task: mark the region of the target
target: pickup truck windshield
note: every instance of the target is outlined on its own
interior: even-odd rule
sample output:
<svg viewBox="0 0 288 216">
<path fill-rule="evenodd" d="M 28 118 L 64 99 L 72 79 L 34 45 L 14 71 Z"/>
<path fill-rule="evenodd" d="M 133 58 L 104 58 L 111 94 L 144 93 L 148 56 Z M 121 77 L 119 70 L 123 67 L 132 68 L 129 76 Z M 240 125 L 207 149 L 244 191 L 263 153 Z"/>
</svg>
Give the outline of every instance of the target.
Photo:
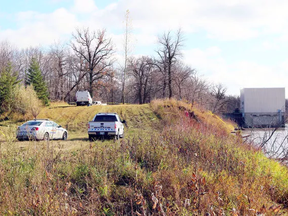
<svg viewBox="0 0 288 216">
<path fill-rule="evenodd" d="M 96 116 L 94 120 L 94 122 L 113 122 L 117 121 L 117 120 L 116 116 L 112 115 L 98 115 L 100 116 Z"/>
</svg>

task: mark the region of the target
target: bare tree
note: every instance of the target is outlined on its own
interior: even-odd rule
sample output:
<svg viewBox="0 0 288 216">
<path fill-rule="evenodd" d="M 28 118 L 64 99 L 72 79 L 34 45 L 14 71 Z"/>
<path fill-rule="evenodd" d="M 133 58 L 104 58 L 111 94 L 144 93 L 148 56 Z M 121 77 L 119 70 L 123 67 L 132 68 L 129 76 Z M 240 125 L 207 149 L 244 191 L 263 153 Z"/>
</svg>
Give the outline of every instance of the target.
<svg viewBox="0 0 288 216">
<path fill-rule="evenodd" d="M 162 98 L 166 98 L 166 94 L 168 81 L 167 70 L 167 64 L 166 53 L 165 50 L 163 55 L 159 55 L 159 52 L 158 54 L 160 59 L 155 61 L 155 66 L 157 66 L 158 70 L 160 76 L 159 83 L 161 86 L 162 94 Z"/>
<path fill-rule="evenodd" d="M 181 55 L 180 47 L 181 48 L 183 44 L 183 41 L 182 32 L 180 28 L 175 36 L 175 40 L 171 35 L 171 32 L 165 33 L 160 37 L 159 36 L 159 41 L 160 47 L 157 53 L 160 58 L 160 61 L 164 62 L 163 63 L 164 70 L 163 70 L 165 75 L 167 74 L 168 85 L 169 91 L 169 98 L 172 98 L 173 94 L 172 89 L 172 75 L 173 71 L 172 70 L 173 66 Z"/>
<path fill-rule="evenodd" d="M 184 92 L 184 96 L 187 100 L 191 101 L 193 107 L 196 104 L 201 105 L 199 106 L 205 107 L 207 102 L 208 93 L 210 98 L 209 85 L 204 79 L 202 79 L 200 75 L 198 75 L 196 70 L 194 70 L 192 74 L 187 80 L 185 84 Z"/>
<path fill-rule="evenodd" d="M 114 70 L 112 70 L 110 74 L 107 78 L 106 80 L 106 84 L 105 88 L 103 88 L 102 92 L 104 93 L 106 97 L 105 97 L 107 102 L 111 102 L 111 104 L 114 104 L 116 102 L 115 97 L 117 97 L 117 91 L 119 95 L 119 93 L 121 88 L 119 84 L 115 78 L 116 71 Z M 116 90 L 120 89 L 119 90 L 119 91 Z"/>
<path fill-rule="evenodd" d="M 66 60 L 68 56 L 68 52 L 66 48 L 63 44 L 56 43 L 51 46 L 49 56 L 50 54 L 50 62 L 49 66 L 51 69 L 51 74 L 52 76 L 50 80 L 52 81 L 52 86 L 54 95 L 54 99 L 61 100 L 65 99 L 64 98 L 65 80 L 65 76 L 70 72 L 72 71 L 68 70 L 67 69 L 67 62 Z"/>
<path fill-rule="evenodd" d="M 66 91 L 66 96 L 65 94 L 64 100 L 73 101 L 74 99 L 72 98 L 74 98 L 71 93 L 76 89 L 76 91 L 80 89 L 86 89 L 85 81 L 84 78 L 87 74 L 87 68 L 82 56 L 77 56 L 70 54 L 66 57 L 67 69 L 69 72 L 67 75 L 67 87 L 68 91 Z"/>
<path fill-rule="evenodd" d="M 77 56 L 82 57 L 86 64 L 87 69 L 86 74 L 88 75 L 89 85 L 89 90 L 92 98 L 93 96 L 93 86 L 94 82 L 102 78 L 106 75 L 105 71 L 108 67 L 112 66 L 113 62 L 112 56 L 114 52 L 112 44 L 111 39 L 107 38 L 105 29 L 100 31 L 95 32 L 91 32 L 87 27 L 82 29 L 76 29 L 76 33 L 72 35 L 73 38 L 71 42 L 71 46 Z M 81 79 L 85 77 L 83 76 Z"/>
<path fill-rule="evenodd" d="M 212 87 L 211 95 L 215 98 L 213 105 L 212 103 L 212 111 L 213 113 L 220 112 L 223 107 L 226 103 L 227 101 L 225 99 L 226 90 L 228 90 L 221 84 L 217 84 Z"/>
<path fill-rule="evenodd" d="M 184 66 L 180 63 L 179 62 L 176 66 L 174 75 L 173 76 L 173 80 L 175 84 L 177 89 L 178 89 L 178 94 L 180 101 L 182 98 L 182 89 L 185 88 L 185 83 L 189 80 L 187 79 L 195 73 L 195 70 L 190 67 L 186 66 Z"/>
<path fill-rule="evenodd" d="M 226 97 L 226 103 L 224 109 L 226 110 L 223 110 L 227 113 L 240 112 L 240 97 L 238 96 L 231 96 L 231 95 Z"/>
<path fill-rule="evenodd" d="M 19 55 L 19 51 L 10 43 L 7 41 L 2 41 L 4 42 L 0 42 L 0 71 L 4 71 L 5 68 L 9 65 L 11 65 L 13 69 L 13 73 L 18 72 L 21 65 L 19 61 L 18 60 Z"/>
<path fill-rule="evenodd" d="M 137 58 L 132 58 L 129 60 L 128 69 L 129 72 L 134 79 L 133 83 L 137 93 L 136 92 L 137 97 L 136 97 L 140 104 L 146 103 L 148 98 L 150 88 L 149 87 L 150 82 L 151 78 L 151 74 L 154 66 L 153 65 L 153 61 L 152 59 L 148 57 L 142 56 L 141 58 L 135 59 Z"/>
</svg>

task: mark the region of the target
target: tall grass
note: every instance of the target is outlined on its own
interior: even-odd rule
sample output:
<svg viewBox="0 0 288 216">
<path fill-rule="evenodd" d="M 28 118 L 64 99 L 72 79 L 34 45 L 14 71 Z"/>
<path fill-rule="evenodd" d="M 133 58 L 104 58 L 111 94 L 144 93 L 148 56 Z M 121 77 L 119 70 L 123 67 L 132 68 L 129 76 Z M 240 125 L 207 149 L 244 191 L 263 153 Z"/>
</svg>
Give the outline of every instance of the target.
<svg viewBox="0 0 288 216">
<path fill-rule="evenodd" d="M 74 122 L 81 122 L 85 117 L 89 119 L 97 111 L 115 111 L 128 120 L 128 137 L 119 141 L 97 141 L 88 145 L 86 141 L 76 141 L 82 148 L 66 151 L 60 142 L 32 142 L 24 148 L 18 148 L 13 141 L 2 143 L 3 147 L 0 156 L 0 211 L 2 215 L 225 215 L 253 215 L 260 214 L 275 215 L 284 214 L 287 201 L 288 176 L 287 169 L 276 162 L 268 159 L 260 152 L 243 144 L 240 137 L 229 134 L 232 126 L 227 124 L 209 112 L 201 111 L 182 102 L 166 100 L 168 101 L 155 101 L 150 105 L 125 107 L 119 106 L 96 107 L 90 110 L 74 107 L 73 111 L 64 112 L 65 108 L 56 108 L 64 111 L 53 112 L 47 109 L 45 115 L 63 122 L 68 121 L 63 115 L 72 116 L 78 113 L 79 119 L 75 118 Z M 185 111 L 194 112 L 193 116 L 187 116 Z"/>
</svg>

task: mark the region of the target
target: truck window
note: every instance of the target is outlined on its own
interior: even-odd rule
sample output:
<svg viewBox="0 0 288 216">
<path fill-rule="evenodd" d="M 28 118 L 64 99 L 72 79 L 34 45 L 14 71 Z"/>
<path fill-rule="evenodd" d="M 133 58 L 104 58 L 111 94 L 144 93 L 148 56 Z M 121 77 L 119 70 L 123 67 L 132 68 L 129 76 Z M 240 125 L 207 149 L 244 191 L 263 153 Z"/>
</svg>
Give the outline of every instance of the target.
<svg viewBox="0 0 288 216">
<path fill-rule="evenodd" d="M 117 121 L 117 119 L 115 115 L 98 115 L 100 116 L 96 116 L 94 120 L 94 122 L 113 122 Z"/>
</svg>

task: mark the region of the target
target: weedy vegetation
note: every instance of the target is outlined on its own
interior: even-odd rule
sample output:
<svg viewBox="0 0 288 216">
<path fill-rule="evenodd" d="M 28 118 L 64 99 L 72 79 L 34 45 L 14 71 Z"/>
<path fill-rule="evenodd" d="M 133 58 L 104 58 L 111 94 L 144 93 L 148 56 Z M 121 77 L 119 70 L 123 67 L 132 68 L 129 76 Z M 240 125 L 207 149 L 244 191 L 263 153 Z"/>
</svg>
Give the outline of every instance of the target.
<svg viewBox="0 0 288 216">
<path fill-rule="evenodd" d="M 17 121 L 21 121 L 19 115 L 14 122 L 1 122 L 0 171 L 0 215 L 191 215 L 283 215 L 287 213 L 288 189 L 288 173 L 286 167 L 265 157 L 263 153 L 242 142 L 241 136 L 231 134 L 233 126 L 212 113 L 183 102 L 174 100 L 155 100 L 151 104 L 80 107 L 74 107 L 59 103 L 43 109 L 38 117 L 51 119 L 68 128 L 70 137 L 68 141 L 17 142 L 14 138 Z M 116 112 L 127 121 L 125 138 L 117 141 L 111 140 L 88 142 L 86 124 L 98 112 Z"/>
</svg>

